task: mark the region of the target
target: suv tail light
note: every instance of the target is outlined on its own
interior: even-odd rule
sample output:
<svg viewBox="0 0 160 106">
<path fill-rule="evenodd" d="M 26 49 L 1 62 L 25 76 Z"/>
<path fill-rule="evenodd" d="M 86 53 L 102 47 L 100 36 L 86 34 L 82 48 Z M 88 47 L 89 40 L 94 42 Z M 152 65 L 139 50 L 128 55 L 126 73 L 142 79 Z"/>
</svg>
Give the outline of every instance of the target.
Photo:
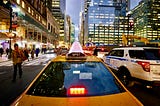
<svg viewBox="0 0 160 106">
<path fill-rule="evenodd" d="M 137 61 L 138 64 L 142 66 L 142 67 L 146 72 L 150 72 L 150 63 L 149 62 Z"/>
<path fill-rule="evenodd" d="M 73 87 L 69 88 L 69 93 L 68 91 L 69 95 L 79 96 L 80 95 L 85 95 L 87 93 L 86 88 L 82 87 Z"/>
</svg>

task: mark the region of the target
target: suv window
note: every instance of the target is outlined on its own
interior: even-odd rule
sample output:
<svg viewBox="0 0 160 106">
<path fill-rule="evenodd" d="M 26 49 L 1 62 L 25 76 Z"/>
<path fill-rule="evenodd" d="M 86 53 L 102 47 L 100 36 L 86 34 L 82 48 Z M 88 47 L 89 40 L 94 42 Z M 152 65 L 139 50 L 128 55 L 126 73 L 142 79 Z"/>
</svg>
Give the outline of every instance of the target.
<svg viewBox="0 0 160 106">
<path fill-rule="evenodd" d="M 131 58 L 139 59 L 150 60 L 160 60 L 160 50 L 158 49 L 145 49 L 143 50 L 129 50 L 129 54 Z"/>
<path fill-rule="evenodd" d="M 85 86 L 86 89 L 87 87 L 87 92 L 88 92 L 85 96 L 105 95 L 114 94 L 119 93 L 124 91 L 117 81 L 106 67 L 100 62 L 77 62 L 73 61 L 75 62 L 52 62 L 47 68 L 40 76 L 37 80 L 32 86 L 27 93 L 27 94 L 31 95 L 44 96 L 60 96 L 65 97 L 69 95 L 67 95 L 67 91 L 70 87 L 75 86 Z"/>
<path fill-rule="evenodd" d="M 146 59 L 145 53 L 144 50 L 129 50 L 129 54 L 131 58 L 138 59 Z"/>
<path fill-rule="evenodd" d="M 123 57 L 124 55 L 124 50 L 113 50 L 108 54 L 111 56 Z"/>
<path fill-rule="evenodd" d="M 147 60 L 160 60 L 160 49 L 144 49 Z"/>
</svg>

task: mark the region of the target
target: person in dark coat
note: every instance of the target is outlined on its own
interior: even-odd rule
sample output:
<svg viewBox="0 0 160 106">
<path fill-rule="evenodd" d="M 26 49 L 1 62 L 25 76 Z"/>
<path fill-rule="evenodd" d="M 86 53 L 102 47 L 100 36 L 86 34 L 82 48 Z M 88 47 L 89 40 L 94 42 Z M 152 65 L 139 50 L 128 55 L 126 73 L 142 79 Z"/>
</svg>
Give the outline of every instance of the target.
<svg viewBox="0 0 160 106">
<path fill-rule="evenodd" d="M 10 49 L 6 48 L 6 56 L 8 56 L 9 50 Z"/>
<path fill-rule="evenodd" d="M 35 51 L 36 56 L 37 58 L 40 51 L 39 47 L 38 49 L 37 47 Z"/>
<path fill-rule="evenodd" d="M 0 57 L 2 57 L 4 51 L 3 48 L 0 48 Z"/>
<path fill-rule="evenodd" d="M 97 56 L 98 54 L 98 50 L 97 45 L 94 50 L 94 51 L 93 55 Z"/>
</svg>

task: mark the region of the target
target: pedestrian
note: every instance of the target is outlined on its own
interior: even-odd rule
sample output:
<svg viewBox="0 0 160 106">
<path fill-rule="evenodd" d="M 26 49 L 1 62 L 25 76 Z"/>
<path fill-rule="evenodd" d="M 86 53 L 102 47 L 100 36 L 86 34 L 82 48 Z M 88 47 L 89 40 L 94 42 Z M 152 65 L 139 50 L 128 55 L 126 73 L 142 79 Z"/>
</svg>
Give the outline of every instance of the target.
<svg viewBox="0 0 160 106">
<path fill-rule="evenodd" d="M 31 58 L 34 59 L 34 54 L 35 52 L 34 47 L 31 51 Z"/>
<path fill-rule="evenodd" d="M 36 54 L 36 56 L 37 58 L 40 51 L 39 48 L 36 48 L 35 52 Z"/>
<path fill-rule="evenodd" d="M 97 45 L 94 50 L 94 51 L 93 55 L 97 56 L 98 54 L 98 50 Z"/>
<path fill-rule="evenodd" d="M 26 60 L 30 61 L 29 60 L 29 50 L 26 48 L 24 48 L 24 52 L 23 50 Z"/>
<path fill-rule="evenodd" d="M 17 67 L 19 71 L 19 78 L 23 77 L 22 76 L 22 63 L 24 59 L 22 58 L 24 58 L 24 54 L 22 50 L 20 50 L 17 43 L 15 43 L 14 46 L 14 50 L 13 50 L 11 55 L 12 57 L 14 71 L 13 74 L 13 78 L 12 82 L 15 82 L 16 81 L 17 71 Z"/>
<path fill-rule="evenodd" d="M 4 52 L 2 46 L 0 49 L 0 57 L 2 57 L 3 53 Z"/>
<path fill-rule="evenodd" d="M 6 48 L 6 58 L 8 56 L 9 50 L 10 49 Z"/>
</svg>

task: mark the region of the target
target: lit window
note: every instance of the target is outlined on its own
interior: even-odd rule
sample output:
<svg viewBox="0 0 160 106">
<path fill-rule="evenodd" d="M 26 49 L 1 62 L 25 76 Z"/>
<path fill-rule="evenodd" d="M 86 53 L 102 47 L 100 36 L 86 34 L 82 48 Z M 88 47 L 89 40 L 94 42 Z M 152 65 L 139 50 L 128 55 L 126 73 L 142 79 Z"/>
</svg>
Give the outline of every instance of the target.
<svg viewBox="0 0 160 106">
<path fill-rule="evenodd" d="M 22 7 L 25 8 L 25 4 L 23 0 L 22 3 Z"/>
<path fill-rule="evenodd" d="M 36 19 L 38 19 L 38 15 L 36 13 Z"/>
<path fill-rule="evenodd" d="M 34 11 L 32 9 L 32 15 L 34 15 Z"/>
<path fill-rule="evenodd" d="M 20 4 L 20 0 L 16 0 L 17 4 Z"/>
<path fill-rule="evenodd" d="M 41 19 L 39 15 L 39 17 L 39 22 Z"/>
<path fill-rule="evenodd" d="M 28 12 L 31 13 L 31 9 L 32 8 L 28 7 Z"/>
</svg>

